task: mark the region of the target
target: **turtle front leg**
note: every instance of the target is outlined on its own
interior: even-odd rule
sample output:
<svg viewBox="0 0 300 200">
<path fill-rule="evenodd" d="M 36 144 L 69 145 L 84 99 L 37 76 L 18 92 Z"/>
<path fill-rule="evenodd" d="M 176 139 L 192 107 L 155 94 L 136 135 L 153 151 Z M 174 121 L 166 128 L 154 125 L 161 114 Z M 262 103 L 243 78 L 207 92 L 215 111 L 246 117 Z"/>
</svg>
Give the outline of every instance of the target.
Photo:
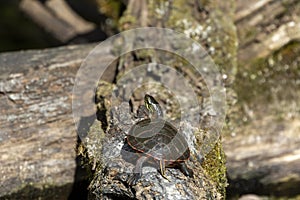
<svg viewBox="0 0 300 200">
<path fill-rule="evenodd" d="M 166 175 L 165 176 L 166 169 L 165 162 L 162 158 L 162 160 L 160 160 L 160 171 L 162 176 L 169 181 L 170 181 Z"/>
<path fill-rule="evenodd" d="M 145 156 L 141 156 L 143 157 L 140 157 L 137 161 L 135 166 L 133 170 L 133 172 L 129 177 L 127 181 L 128 184 L 131 185 L 136 185 L 138 180 L 141 178 L 142 174 L 142 169 L 143 163 L 149 158 Z"/>
</svg>

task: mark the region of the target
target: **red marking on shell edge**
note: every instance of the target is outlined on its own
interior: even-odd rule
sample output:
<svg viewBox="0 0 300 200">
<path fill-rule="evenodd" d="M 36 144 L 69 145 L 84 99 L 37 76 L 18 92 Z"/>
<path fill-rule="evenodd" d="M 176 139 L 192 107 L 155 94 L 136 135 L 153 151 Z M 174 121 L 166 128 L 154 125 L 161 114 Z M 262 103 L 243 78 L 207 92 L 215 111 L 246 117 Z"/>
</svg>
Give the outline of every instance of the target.
<svg viewBox="0 0 300 200">
<path fill-rule="evenodd" d="M 142 131 L 137 134 L 135 129 L 137 128 L 137 125 L 134 125 L 130 130 L 128 135 L 129 135 L 134 138 L 136 136 L 138 136 L 147 132 L 154 132 L 154 130 L 155 126 L 151 126 L 150 129 L 147 129 Z M 149 153 L 147 153 L 143 150 L 139 149 L 132 144 L 127 137 L 128 137 L 127 135 L 126 140 L 127 142 L 131 148 L 140 153 L 142 153 L 147 156 L 150 157 L 154 158 L 156 160 L 160 160 L 160 158 L 158 158 Z M 164 160 L 167 162 L 174 162 L 172 163 L 180 162 L 184 162 L 190 158 L 190 152 L 188 149 L 188 157 L 186 159 L 182 160 L 183 159 L 173 160 Z M 171 127 L 171 129 L 172 129 L 177 133 L 178 131 L 172 124 L 168 123 L 167 122 L 167 126 Z M 180 157 L 184 155 L 187 152 L 185 151 Z M 151 125 L 151 123 L 148 123 L 147 126 Z M 140 122 L 142 122 L 141 120 Z M 142 125 L 141 127 L 143 127 Z M 131 133 L 133 134 L 130 134 Z"/>
<path fill-rule="evenodd" d="M 143 154 L 153 158 L 156 160 L 160 161 L 160 159 L 148 153 L 142 152 L 144 151 L 139 150 L 130 143 L 126 137 L 126 140 L 130 147 L 134 149 L 134 150 L 138 152 L 143 153 Z M 166 163 L 167 162 L 183 162 L 187 161 L 190 157 L 190 150 L 189 152 L 189 156 L 186 158 L 188 159 L 182 160 L 177 159 L 179 160 L 172 160 L 164 159 Z"/>
</svg>

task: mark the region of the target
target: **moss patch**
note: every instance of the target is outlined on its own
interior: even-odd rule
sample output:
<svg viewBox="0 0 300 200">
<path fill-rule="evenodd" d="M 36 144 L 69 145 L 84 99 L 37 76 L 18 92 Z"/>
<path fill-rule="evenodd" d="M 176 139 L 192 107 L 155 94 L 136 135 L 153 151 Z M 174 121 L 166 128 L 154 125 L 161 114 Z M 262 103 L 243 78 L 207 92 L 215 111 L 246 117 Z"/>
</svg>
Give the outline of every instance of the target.
<svg viewBox="0 0 300 200">
<path fill-rule="evenodd" d="M 203 167 L 207 172 L 215 183 L 216 183 L 218 192 L 220 192 L 225 199 L 226 193 L 226 186 L 228 185 L 226 175 L 226 164 L 225 166 L 226 161 L 226 157 L 222 147 L 221 140 L 219 140 L 214 147 L 210 153 L 206 156 L 204 161 L 202 165 Z"/>
</svg>

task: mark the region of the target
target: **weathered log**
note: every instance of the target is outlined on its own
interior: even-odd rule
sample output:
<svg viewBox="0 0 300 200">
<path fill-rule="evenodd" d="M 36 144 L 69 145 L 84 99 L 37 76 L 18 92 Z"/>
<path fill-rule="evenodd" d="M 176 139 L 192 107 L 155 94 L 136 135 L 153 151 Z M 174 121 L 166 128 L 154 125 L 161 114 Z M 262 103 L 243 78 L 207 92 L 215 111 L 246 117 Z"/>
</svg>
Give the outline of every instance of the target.
<svg viewBox="0 0 300 200">
<path fill-rule="evenodd" d="M 299 104 L 300 94 L 298 89 L 299 77 L 299 19 L 300 7 L 300 2 L 292 0 L 282 1 L 271 0 L 257 1 L 247 1 L 239 0 L 237 5 L 236 22 L 240 44 L 238 53 L 239 71 L 236 81 L 235 88 L 239 97 L 239 104 L 228 109 L 236 114 L 232 127 L 233 133 L 230 137 L 224 138 L 225 149 L 227 153 L 228 164 L 229 194 L 234 195 L 253 193 L 271 196 L 290 196 L 299 195 L 300 176 L 299 169 L 300 163 L 299 140 Z"/>
<path fill-rule="evenodd" d="M 100 122 L 96 120 L 84 141 L 88 154 L 85 155 L 90 158 L 89 163 L 95 163 L 94 177 L 89 188 L 90 199 L 112 199 L 116 198 L 131 199 L 150 199 L 154 198 L 161 199 L 224 199 L 226 181 L 224 164 L 225 160 L 219 138 L 216 139 L 215 148 L 205 157 L 203 166 L 196 160 L 197 154 L 193 152 L 192 161 L 188 162 L 193 168 L 196 175 L 194 179 L 188 178 L 172 169 L 168 170 L 168 176 L 171 182 L 163 181 L 158 171 L 148 170 L 136 185 L 130 187 L 126 182 L 132 171 L 133 165 L 122 160 L 122 151 L 125 145 L 126 129 L 119 128 L 120 123 L 132 124 L 133 122 L 128 111 L 119 111 L 111 99 L 112 91 L 106 93 L 107 88 L 114 88 L 118 86 L 100 82 L 97 92 L 96 100 L 99 112 L 105 113 L 106 120 Z M 133 7 L 135 1 L 129 1 L 128 7 L 120 21 L 120 29 L 125 30 L 145 25 L 171 28 L 184 33 L 207 47 L 208 54 L 212 56 L 228 79 L 224 78 L 229 82 L 233 81 L 236 70 L 236 36 L 234 27 L 231 20 L 233 16 L 232 1 L 223 4 L 219 1 L 213 1 L 200 6 L 198 1 L 167 1 L 159 2 L 138 1 L 138 7 Z M 192 71 L 187 72 L 190 67 L 188 63 L 183 63 L 177 59 L 171 59 L 159 52 L 154 56 L 151 51 L 138 51 L 122 56 L 119 62 L 116 79 L 117 84 L 134 66 L 153 61 L 160 63 L 167 62 L 169 66 L 179 70 L 189 79 L 193 79 L 191 85 L 201 88 L 196 92 L 199 97 L 204 96 L 205 90 L 202 84 L 201 77 L 195 77 Z M 139 93 L 140 88 L 134 88 L 138 91 L 131 94 L 130 81 L 122 83 L 122 88 L 115 93 L 122 97 L 130 95 L 130 109 L 135 110 L 141 102 L 144 92 L 153 91 L 149 89 Z M 167 101 L 162 104 L 166 107 L 171 106 L 165 103 L 174 100 L 161 88 L 151 87 L 161 101 Z M 167 77 L 172 81 L 172 72 L 163 72 L 152 68 L 150 72 L 155 74 L 155 77 Z M 132 46 L 148 40 L 141 35 L 136 36 L 132 35 Z M 194 149 L 201 149 L 201 142 L 199 143 L 189 140 L 190 146 Z M 136 87 L 141 84 L 145 74 L 137 74 Z M 179 50 L 184 45 L 184 41 L 173 41 L 172 47 L 178 45 Z M 153 34 L 150 38 L 155 42 L 163 43 L 158 35 Z M 205 112 L 208 101 L 203 103 L 201 113 Z M 110 124 L 104 132 L 101 128 L 108 121 Z M 168 110 L 170 117 L 176 109 L 172 108 Z M 208 132 L 204 133 L 204 137 L 214 137 Z M 102 149 L 104 156 L 100 159 L 99 153 Z M 181 85 L 176 86 L 182 91 Z M 120 177 L 124 171 L 126 175 Z M 182 94 L 183 99 L 188 97 Z M 209 145 L 203 142 L 202 146 Z M 190 103 L 187 98 L 186 105 Z M 126 46 L 124 43 L 119 46 Z M 202 180 L 197 179 L 203 176 Z M 173 80 L 174 85 L 177 80 Z M 99 147 L 100 142 L 103 146 Z M 129 115 L 124 117 L 125 113 Z M 174 101 L 171 105 L 175 105 Z"/>
<path fill-rule="evenodd" d="M 94 45 L 87 45 L 83 46 L 71 46 L 59 48 L 43 50 L 35 50 L 20 52 L 4 53 L 0 55 L 0 105 L 1 109 L 0 126 L 0 158 L 1 162 L 0 169 L 0 198 L 9 199 L 35 199 L 39 198 L 46 199 L 67 199 L 72 189 L 74 178 L 76 165 L 75 160 L 76 135 L 75 126 L 73 122 L 71 104 L 73 84 L 77 70 L 84 58 Z"/>
<path fill-rule="evenodd" d="M 238 59 L 240 63 L 249 66 L 252 61 L 270 56 L 274 52 L 291 42 L 300 40 L 300 22 L 298 17 L 299 13 L 299 1 L 295 0 L 279 1 L 273 0 L 255 1 L 244 1 L 240 0 L 238 3 L 238 9 L 235 17 L 239 39 L 239 44 Z"/>
<path fill-rule="evenodd" d="M 287 120 L 275 123 L 275 117 L 270 116 L 266 116 L 261 119 L 255 120 L 246 126 L 237 131 L 237 135 L 228 141 L 224 141 L 228 162 L 229 193 L 232 195 L 239 194 L 253 193 L 262 195 L 285 196 L 293 196 L 299 194 L 300 176 L 300 150 L 299 152 L 300 138 L 299 133 L 300 127 L 300 123 L 299 119 Z M 241 131 L 246 132 L 247 135 L 241 133 Z"/>
</svg>

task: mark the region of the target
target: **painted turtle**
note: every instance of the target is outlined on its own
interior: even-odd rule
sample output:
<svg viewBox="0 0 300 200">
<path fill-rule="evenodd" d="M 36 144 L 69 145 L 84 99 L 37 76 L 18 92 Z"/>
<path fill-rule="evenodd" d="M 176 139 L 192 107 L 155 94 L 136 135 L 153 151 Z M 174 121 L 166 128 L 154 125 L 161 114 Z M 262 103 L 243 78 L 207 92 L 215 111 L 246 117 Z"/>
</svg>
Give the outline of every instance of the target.
<svg viewBox="0 0 300 200">
<path fill-rule="evenodd" d="M 127 138 L 127 143 L 135 150 L 143 154 L 137 161 L 132 176 L 129 177 L 128 182 L 129 185 L 135 185 L 142 174 L 142 166 L 144 162 L 150 158 L 154 158 L 155 160 L 159 161 L 159 165 L 160 171 L 162 176 L 167 179 L 165 175 L 166 167 L 178 167 L 186 176 L 193 177 L 193 171 L 186 166 L 185 162 L 190 156 L 190 151 L 187 143 L 184 137 L 172 124 L 168 122 L 163 119 L 163 113 L 161 108 L 158 102 L 151 96 L 146 94 L 144 99 L 145 107 L 148 113 L 149 119 L 145 119 L 136 123 L 129 131 Z"/>
</svg>

